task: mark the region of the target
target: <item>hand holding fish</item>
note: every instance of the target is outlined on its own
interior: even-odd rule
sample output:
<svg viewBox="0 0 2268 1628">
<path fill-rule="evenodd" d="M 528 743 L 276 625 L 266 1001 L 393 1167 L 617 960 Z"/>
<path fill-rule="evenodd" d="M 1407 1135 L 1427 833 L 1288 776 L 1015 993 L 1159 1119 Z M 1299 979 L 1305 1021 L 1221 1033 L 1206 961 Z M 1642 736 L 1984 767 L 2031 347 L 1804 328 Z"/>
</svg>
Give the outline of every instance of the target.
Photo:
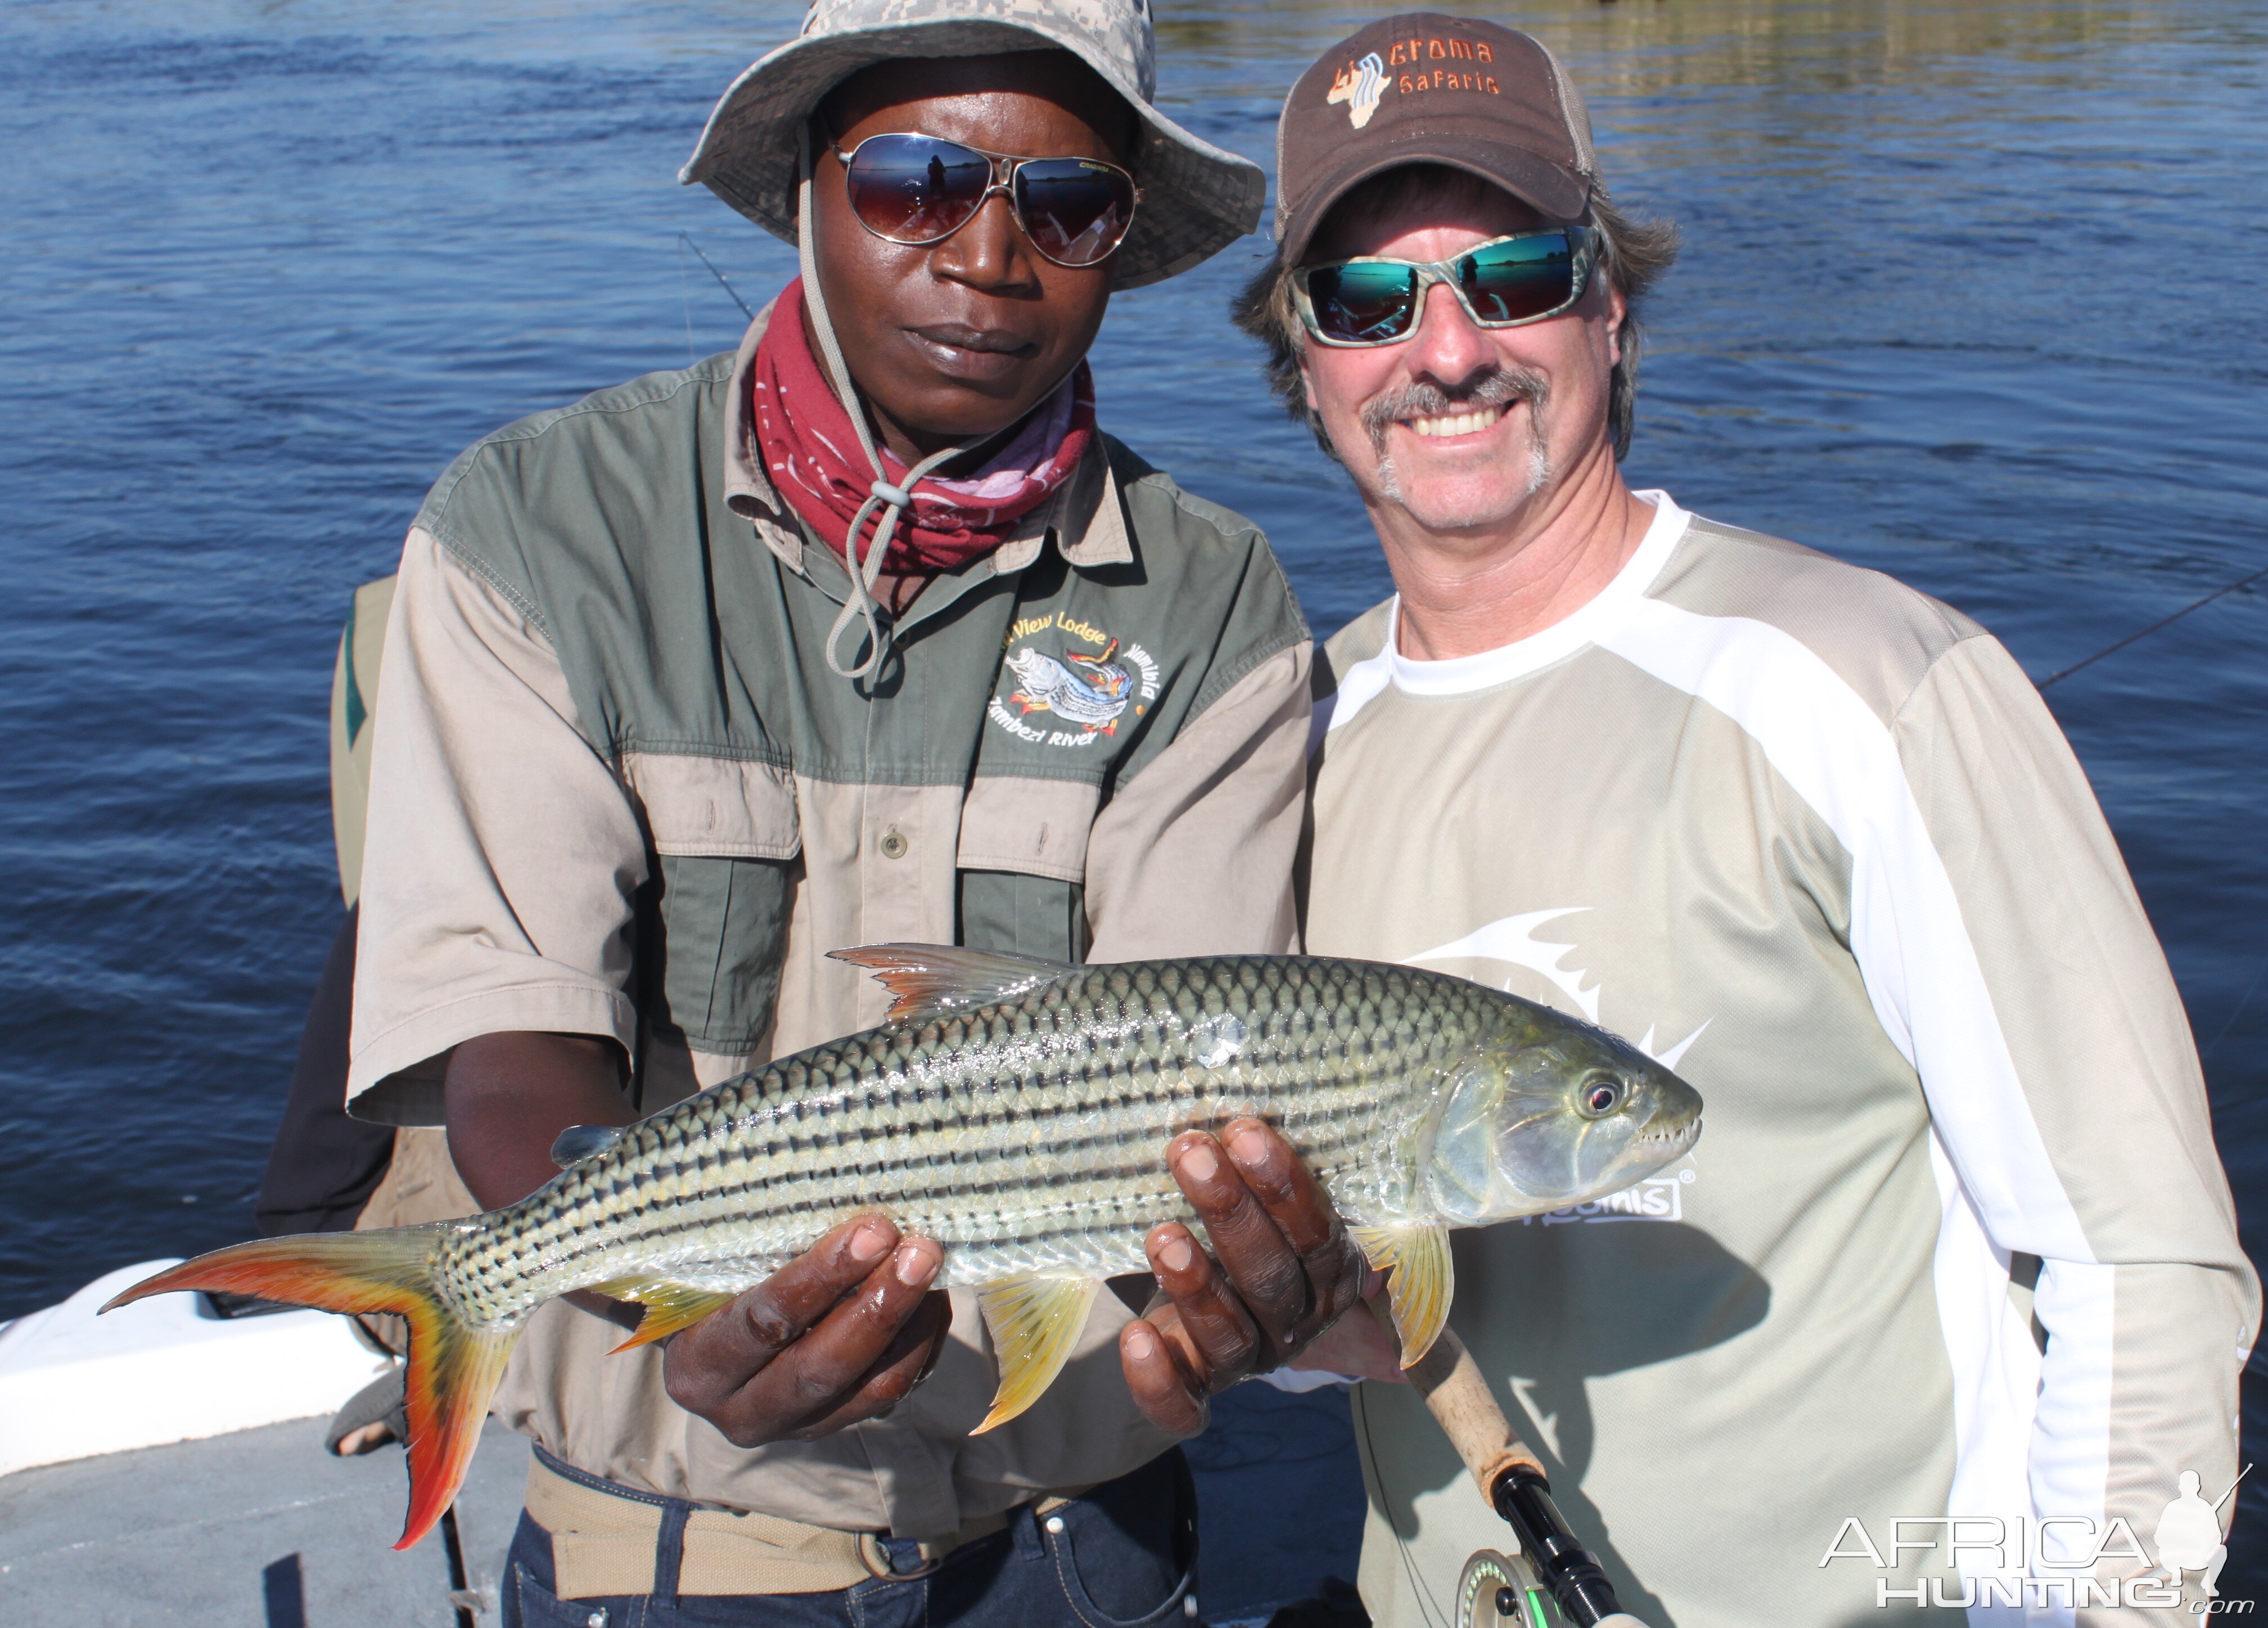
<svg viewBox="0 0 2268 1628">
<path fill-rule="evenodd" d="M 1203 1131 L 1187 1131 L 1172 1141 L 1167 1157 L 1181 1191 L 1203 1224 L 1215 1252 L 1209 1257 L 1186 1225 L 1170 1221 L 1151 1230 L 1144 1248 L 1160 1291 L 1142 1317 L 1121 1330 L 1121 1362 L 1136 1403 L 1154 1424 L 1179 1434 L 1192 1434 L 1204 1424 L 1204 1397 L 1289 1361 L 1357 1303 L 1372 1272 L 1321 1186 L 1282 1136 L 1261 1120 L 1245 1117 L 1225 1124 L 1219 1139 Z"/>
<path fill-rule="evenodd" d="M 834 1228 L 808 1250 L 723 1309 L 672 1337 L 665 1358 L 665 1383 L 673 1402 L 713 1424 L 734 1445 L 747 1449 L 785 1439 L 814 1440 L 883 1412 L 901 1400 L 924 1377 L 942 1348 L 951 1322 L 948 1297 L 930 1288 L 944 1260 L 941 1247 L 928 1239 L 904 1239 L 885 1217 L 872 1216 Z"/>
</svg>

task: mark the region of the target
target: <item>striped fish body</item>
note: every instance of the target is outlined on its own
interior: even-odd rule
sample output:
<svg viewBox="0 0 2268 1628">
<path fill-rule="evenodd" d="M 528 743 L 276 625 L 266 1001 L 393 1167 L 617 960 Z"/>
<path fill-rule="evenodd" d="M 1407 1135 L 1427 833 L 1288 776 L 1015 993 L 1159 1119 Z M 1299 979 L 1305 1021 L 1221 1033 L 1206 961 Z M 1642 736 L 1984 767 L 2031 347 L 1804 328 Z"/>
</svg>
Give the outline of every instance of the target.
<svg viewBox="0 0 2268 1628">
<path fill-rule="evenodd" d="M 469 1321 L 500 1328 L 560 1293 L 650 1275 L 724 1292 L 752 1286 L 844 1219 L 877 1212 L 945 1247 L 944 1283 L 978 1285 L 1016 1278 L 1096 1278 L 1146 1271 L 1142 1240 L 1161 1220 L 1194 1220 L 1161 1156 L 1174 1133 L 1253 1114 L 1278 1126 L 1351 1221 L 1384 1222 L 1410 1211 L 1426 1111 L 1457 1059 L 1495 1027 L 1505 1000 L 1476 984 L 1422 971 L 1310 957 L 1245 957 L 1089 967 L 1000 1003 L 887 1026 L 799 1053 L 711 1089 L 640 1123 L 611 1148 L 451 1242 L 447 1278 Z"/>
<path fill-rule="evenodd" d="M 428 1530 L 454 1495 L 517 1332 L 541 1303 L 585 1288 L 647 1307 L 628 1348 L 686 1328 L 766 1278 L 842 1221 L 876 1212 L 944 1247 L 941 1283 L 974 1287 L 1002 1373 L 987 1430 L 1028 1407 L 1061 1371 L 1103 1278 L 1146 1270 L 1144 1238 L 1161 1220 L 1195 1221 L 1162 1157 L 1174 1135 L 1250 1114 L 1276 1125 L 1321 1182 L 1371 1262 L 1383 1269 L 1406 1363 L 1418 1359 L 1446 1321 L 1451 1293 L 1447 1229 L 1577 1204 L 1625 1186 L 1681 1154 L 1698 1133 L 1698 1095 L 1639 1051 L 1581 1021 L 1467 981 L 1406 968 L 1305 957 L 1228 957 L 1079 967 L 943 947 L 883 946 L 836 953 L 877 974 L 898 998 L 886 1025 L 778 1060 L 618 1131 L 578 1127 L 560 1138 L 561 1175 L 519 1203 L 467 1220 L 387 1231 L 269 1239 L 213 1252 L 136 1285 L 113 1305 L 171 1289 L 225 1289 L 344 1312 L 392 1311 L 409 1319 L 411 1505 L 401 1547 Z"/>
</svg>

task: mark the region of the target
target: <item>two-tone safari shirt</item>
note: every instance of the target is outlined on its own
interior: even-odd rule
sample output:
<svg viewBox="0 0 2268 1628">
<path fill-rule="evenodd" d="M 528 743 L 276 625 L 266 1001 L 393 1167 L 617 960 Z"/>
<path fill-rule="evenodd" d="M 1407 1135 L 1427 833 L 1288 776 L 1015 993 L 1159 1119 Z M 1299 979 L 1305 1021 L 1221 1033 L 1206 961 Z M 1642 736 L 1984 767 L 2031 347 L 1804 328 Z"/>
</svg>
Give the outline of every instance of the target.
<svg viewBox="0 0 2268 1628">
<path fill-rule="evenodd" d="M 1971 1620 L 2065 1622 L 2099 1545 L 2104 1579 L 2141 1569 L 2112 1521 L 2147 1536 L 2187 1469 L 2217 1498 L 2235 1476 L 2236 1376 L 2259 1319 L 2258 1284 L 2240 1248 L 2183 1005 L 2084 775 L 2032 685 L 2002 646 L 1970 619 L 1881 575 L 1686 513 L 1653 492 L 1654 519 L 1631 561 L 1588 605 L 1528 639 L 1459 660 L 1410 660 L 1395 649 L 1391 601 L 1331 640 L 1319 708 L 1307 947 L 1461 973 L 1602 1023 L 1676 1068 L 1705 1098 L 1704 1135 L 1687 1159 L 1603 1203 L 1455 1235 L 1454 1323 L 1550 1468 L 1557 1498 L 1639 1619 L 1685 1628 L 1843 1628 L 1946 1599 L 2024 1605 Z M 1394 1627 L 1448 1622 L 1466 1557 L 1506 1539 L 1409 1388 L 1362 1383 L 1354 1407 L 1373 1499 L 1359 1582 L 1373 1617 Z"/>
<path fill-rule="evenodd" d="M 440 1069 L 451 1047 L 486 1032 L 552 1031 L 612 1036 L 631 1059 L 637 1108 L 649 1112 L 755 1064 L 880 1021 L 887 993 L 827 951 L 880 940 L 953 942 L 1078 961 L 1292 948 L 1290 877 L 1301 820 L 1311 645 L 1293 598 L 1261 534 L 1101 436 L 1066 486 L 991 555 L 930 582 L 892 629 L 891 654 L 870 681 L 836 676 L 821 655 L 849 584 L 841 558 L 812 541 L 774 493 L 755 452 L 746 389 L 762 317 L 733 356 L 638 379 L 503 430 L 468 451 L 435 486 L 407 541 L 384 653 L 365 844 L 349 1094 L 355 1115 L 411 1125 L 440 1122 Z M 1107 1296 L 1063 1378 L 1022 1418 L 973 1440 L 996 1381 L 972 1296 L 955 1291 L 954 1335 L 932 1379 L 890 1414 L 822 1440 L 742 1450 L 666 1399 L 658 1349 L 608 1356 L 616 1328 L 563 1302 L 534 1316 L 497 1398 L 497 1414 L 572 1465 L 634 1487 L 828 1527 L 937 1539 L 1049 1489 L 1081 1487 L 1130 1470 L 1169 1444 L 1132 1407 L 1114 1346 L 1125 1314 Z"/>
</svg>

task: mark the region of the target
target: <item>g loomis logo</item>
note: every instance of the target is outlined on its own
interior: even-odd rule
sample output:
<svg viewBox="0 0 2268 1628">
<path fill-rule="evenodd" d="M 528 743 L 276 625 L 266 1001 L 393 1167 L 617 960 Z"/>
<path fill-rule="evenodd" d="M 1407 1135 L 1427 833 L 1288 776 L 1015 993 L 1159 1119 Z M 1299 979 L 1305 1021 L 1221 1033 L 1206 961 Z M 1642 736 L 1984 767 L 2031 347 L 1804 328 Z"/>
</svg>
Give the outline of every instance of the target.
<svg viewBox="0 0 2268 1628">
<path fill-rule="evenodd" d="M 1556 919 L 1587 911 L 1594 907 L 1578 906 L 1535 911 L 1498 919 L 1451 943 L 1405 958 L 1403 964 L 1461 958 L 1503 961 L 1540 974 L 1566 996 L 1590 1023 L 1598 1024 L 1602 983 L 1583 987 L 1587 969 L 1563 968 L 1560 963 L 1575 950 L 1575 945 L 1538 941 L 1534 930 Z M 1656 1051 L 1653 1025 L 1650 1025 L 1637 1047 L 1667 1068 L 1673 1069 L 1713 1020 L 1708 1020 L 1683 1039 Z M 1509 981 L 1503 987 L 1512 993 Z"/>
</svg>

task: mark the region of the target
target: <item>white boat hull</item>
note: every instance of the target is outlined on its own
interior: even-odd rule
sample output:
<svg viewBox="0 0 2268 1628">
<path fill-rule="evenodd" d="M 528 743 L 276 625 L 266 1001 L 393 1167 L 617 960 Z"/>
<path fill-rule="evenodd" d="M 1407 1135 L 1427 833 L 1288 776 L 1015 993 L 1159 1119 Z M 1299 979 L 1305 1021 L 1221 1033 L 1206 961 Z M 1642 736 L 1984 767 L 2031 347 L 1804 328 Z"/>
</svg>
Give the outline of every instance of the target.
<svg viewBox="0 0 2268 1628">
<path fill-rule="evenodd" d="M 122 1268 L 86 1285 L 62 1303 L 0 1327 L 0 1476 L 41 1465 L 225 1433 L 334 1411 L 387 1365 L 355 1337 L 345 1318 L 311 1310 L 227 1319 L 212 1316 L 198 1294 L 158 1295 L 97 1319 L 95 1313 L 114 1293 L 175 1262 L 159 1259 Z"/>
</svg>

